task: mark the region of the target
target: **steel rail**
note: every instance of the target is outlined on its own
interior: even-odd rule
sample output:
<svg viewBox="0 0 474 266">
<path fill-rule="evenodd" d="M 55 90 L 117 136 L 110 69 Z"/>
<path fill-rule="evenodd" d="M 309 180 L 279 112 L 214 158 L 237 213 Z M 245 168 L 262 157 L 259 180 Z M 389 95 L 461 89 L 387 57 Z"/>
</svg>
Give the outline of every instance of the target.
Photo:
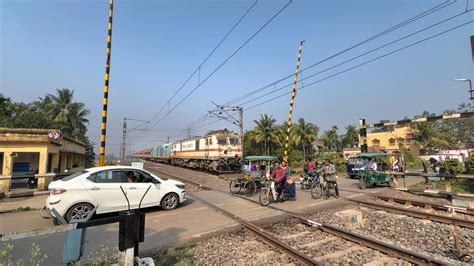
<svg viewBox="0 0 474 266">
<path fill-rule="evenodd" d="M 288 214 L 289 216 L 298 220 L 302 223 L 312 227 L 315 227 L 326 232 L 340 237 L 345 239 L 376 250 L 382 253 L 396 257 L 418 265 L 446 265 L 447 263 L 441 260 L 416 252 L 374 239 L 337 227 L 329 225 L 316 221 L 304 218 L 301 214 L 288 211 L 272 206 L 266 206 L 269 208 Z M 258 205 L 259 203 L 249 198 L 234 194 L 218 189 L 209 188 L 209 190 L 213 190 L 249 201 Z M 154 170 L 170 177 L 179 178 L 187 182 L 190 180 L 158 170 Z M 214 206 L 213 208 L 222 211 L 243 221 L 242 219 L 226 211 Z M 193 198 L 197 195 L 193 194 Z M 210 203 L 205 203 L 209 206 Z M 193 181 L 191 182 L 195 183 L 197 182 Z"/>
<path fill-rule="evenodd" d="M 467 228 L 474 229 L 474 220 L 469 220 L 456 217 L 453 217 L 421 211 L 399 207 L 362 200 L 354 199 L 348 199 L 350 201 L 365 205 L 371 208 L 405 215 L 418 218 L 425 219 L 442 223 L 457 225 L 463 227 Z"/>
<path fill-rule="evenodd" d="M 208 201 L 203 199 L 195 194 L 194 193 L 192 197 L 202 202 L 211 208 L 236 221 L 243 226 L 249 230 L 253 232 L 262 238 L 266 242 L 275 247 L 280 249 L 292 257 L 301 262 L 308 265 L 321 265 L 321 263 L 310 257 L 302 253 L 277 239 L 272 233 L 264 229 L 233 214 L 213 204 Z"/>
<path fill-rule="evenodd" d="M 394 202 L 404 204 L 408 204 L 421 207 L 430 208 L 447 211 L 451 211 L 470 215 L 474 215 L 474 208 L 456 206 L 452 205 L 448 205 L 436 204 L 422 201 L 405 199 L 396 197 L 392 197 L 380 195 L 372 195 L 376 198 L 390 202 Z"/>
</svg>

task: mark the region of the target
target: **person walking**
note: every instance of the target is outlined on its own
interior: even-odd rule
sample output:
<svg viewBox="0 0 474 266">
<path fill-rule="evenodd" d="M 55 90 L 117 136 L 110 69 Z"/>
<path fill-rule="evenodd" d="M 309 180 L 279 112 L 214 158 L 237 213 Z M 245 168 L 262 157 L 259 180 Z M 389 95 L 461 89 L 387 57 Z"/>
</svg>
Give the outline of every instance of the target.
<svg viewBox="0 0 474 266">
<path fill-rule="evenodd" d="M 336 170 L 334 164 L 332 164 L 330 160 L 326 159 L 324 162 L 324 166 L 320 169 L 322 176 L 326 182 L 325 190 L 326 192 L 326 196 L 325 197 L 326 199 L 330 197 L 330 186 L 334 187 L 336 196 L 336 198 L 339 198 L 339 193 L 337 181 L 336 176 Z"/>
</svg>

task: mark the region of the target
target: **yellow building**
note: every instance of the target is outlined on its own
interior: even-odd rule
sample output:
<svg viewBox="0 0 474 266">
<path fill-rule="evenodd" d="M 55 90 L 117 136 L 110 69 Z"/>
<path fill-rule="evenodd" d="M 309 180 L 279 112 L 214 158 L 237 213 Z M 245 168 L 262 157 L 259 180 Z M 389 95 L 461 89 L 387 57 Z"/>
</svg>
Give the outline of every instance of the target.
<svg viewBox="0 0 474 266">
<path fill-rule="evenodd" d="M 84 168 L 85 158 L 85 144 L 77 140 L 61 135 L 59 130 L 41 129 L 0 128 L 0 192 L 6 192 L 10 191 L 12 185 L 12 181 L 15 181 L 15 176 L 36 175 L 38 190 L 46 190 L 49 183 L 53 180 L 55 175 L 64 173 L 68 170 L 73 169 L 80 169 Z"/>
<path fill-rule="evenodd" d="M 369 152 L 388 151 L 394 151 L 398 150 L 402 144 L 406 149 L 410 151 L 416 156 L 418 156 L 420 151 L 420 146 L 412 141 L 413 136 L 412 132 L 413 128 L 409 126 L 396 126 L 393 131 L 383 132 L 375 132 L 367 133 L 367 143 Z"/>
</svg>

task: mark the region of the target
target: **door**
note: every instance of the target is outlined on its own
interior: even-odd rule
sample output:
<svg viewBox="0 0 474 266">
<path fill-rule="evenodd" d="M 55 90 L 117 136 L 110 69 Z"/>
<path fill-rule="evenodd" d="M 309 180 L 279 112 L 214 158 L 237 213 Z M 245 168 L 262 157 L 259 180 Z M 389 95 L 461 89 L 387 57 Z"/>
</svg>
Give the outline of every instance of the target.
<svg viewBox="0 0 474 266">
<path fill-rule="evenodd" d="M 141 208 L 145 207 L 156 206 L 160 204 L 161 199 L 163 196 L 161 185 L 158 180 L 153 177 L 145 171 L 135 170 L 125 170 L 127 176 L 133 176 L 127 184 L 123 184 L 127 187 L 127 192 L 130 202 L 131 208 L 135 209 L 139 207 L 141 201 Z M 150 187 L 149 191 L 146 193 L 148 187 Z"/>
<path fill-rule="evenodd" d="M 127 209 L 127 202 L 120 188 L 120 187 L 127 183 L 124 183 L 125 177 L 123 172 L 119 169 L 117 170 L 107 170 L 98 172 L 93 174 L 83 181 L 83 185 L 89 194 L 97 204 L 97 213 L 101 213 L 118 211 Z"/>
</svg>

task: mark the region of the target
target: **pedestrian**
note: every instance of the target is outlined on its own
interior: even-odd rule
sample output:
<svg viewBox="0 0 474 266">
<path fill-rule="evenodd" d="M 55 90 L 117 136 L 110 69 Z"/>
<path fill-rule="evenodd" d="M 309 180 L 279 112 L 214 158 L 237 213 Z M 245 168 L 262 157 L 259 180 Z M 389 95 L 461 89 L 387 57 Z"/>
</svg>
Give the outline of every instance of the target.
<svg viewBox="0 0 474 266">
<path fill-rule="evenodd" d="M 325 197 L 326 199 L 330 197 L 330 186 L 334 187 L 336 196 L 336 198 L 339 198 L 339 193 L 337 181 L 336 176 L 336 170 L 334 164 L 332 164 L 330 160 L 327 158 L 324 162 L 324 166 L 320 169 L 320 171 L 323 177 L 326 182 L 325 190 L 326 192 L 326 196 Z"/>
</svg>

